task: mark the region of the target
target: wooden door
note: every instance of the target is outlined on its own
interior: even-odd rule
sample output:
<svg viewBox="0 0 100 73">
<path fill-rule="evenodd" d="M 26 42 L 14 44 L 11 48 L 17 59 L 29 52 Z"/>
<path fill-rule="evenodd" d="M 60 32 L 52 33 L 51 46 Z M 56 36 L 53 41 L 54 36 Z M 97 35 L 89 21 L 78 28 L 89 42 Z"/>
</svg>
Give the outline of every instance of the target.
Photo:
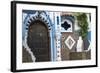
<svg viewBox="0 0 100 73">
<path fill-rule="evenodd" d="M 36 22 L 32 22 L 29 27 L 28 36 L 27 41 L 28 45 L 31 49 L 31 50 L 34 54 L 36 58 L 36 62 L 49 61 L 50 61 L 50 49 L 49 42 L 50 44 L 49 40 L 49 36 L 48 29 L 44 23 L 40 21 L 34 21 Z"/>
</svg>

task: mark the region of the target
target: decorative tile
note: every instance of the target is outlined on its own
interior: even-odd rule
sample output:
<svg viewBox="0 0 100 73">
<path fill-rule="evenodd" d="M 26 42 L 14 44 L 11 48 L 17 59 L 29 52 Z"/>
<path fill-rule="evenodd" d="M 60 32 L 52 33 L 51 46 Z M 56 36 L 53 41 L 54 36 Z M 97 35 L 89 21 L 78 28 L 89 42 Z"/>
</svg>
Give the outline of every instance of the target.
<svg viewBox="0 0 100 73">
<path fill-rule="evenodd" d="M 66 12 L 62 12 L 61 17 L 61 32 L 73 32 L 74 30 L 75 19 L 73 15 L 71 15 Z"/>
<path fill-rule="evenodd" d="M 66 46 L 70 49 L 72 49 L 73 45 L 74 47 L 75 41 L 71 36 L 68 36 L 68 37 L 65 41 Z"/>
</svg>

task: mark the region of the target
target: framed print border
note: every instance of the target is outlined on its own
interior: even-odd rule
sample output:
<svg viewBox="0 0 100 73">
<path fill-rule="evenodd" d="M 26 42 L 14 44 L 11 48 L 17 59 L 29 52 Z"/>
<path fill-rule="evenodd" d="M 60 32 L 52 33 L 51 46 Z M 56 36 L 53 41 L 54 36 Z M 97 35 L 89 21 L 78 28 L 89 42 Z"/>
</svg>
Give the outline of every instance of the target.
<svg viewBox="0 0 100 73">
<path fill-rule="evenodd" d="M 97 67 L 98 66 L 98 30 L 97 27 L 98 27 L 98 7 L 97 6 L 90 6 L 90 5 L 58 4 L 59 3 L 27 2 L 27 1 L 13 1 L 11 2 L 11 70 L 12 72 L 23 72 L 23 71 L 40 71 L 40 70 L 54 70 L 54 69 L 73 69 L 73 68 L 86 68 L 86 67 Z M 42 10 L 48 11 L 48 13 L 51 11 L 51 14 L 53 14 L 52 12 L 54 11 L 54 12 L 56 12 L 56 13 L 54 13 L 55 16 L 58 16 L 57 19 L 54 18 L 54 20 L 57 20 L 57 23 L 56 24 L 61 24 L 61 21 L 59 21 L 60 18 L 59 18 L 59 11 L 64 11 L 61 14 L 63 19 L 64 18 L 64 20 L 63 21 L 65 21 L 66 20 L 66 23 L 68 24 L 68 27 L 70 27 L 70 26 L 73 25 L 74 21 L 73 22 L 74 19 L 73 16 L 71 16 L 71 13 L 73 13 L 73 12 L 78 12 L 80 10 L 80 12 L 82 11 L 83 13 L 85 13 L 85 11 L 87 12 L 87 14 L 89 14 L 89 10 L 88 9 L 90 9 L 90 12 L 91 12 L 92 16 L 90 17 L 91 20 L 93 24 L 94 23 L 94 25 L 91 25 L 91 31 L 93 31 L 94 30 L 94 32 L 91 34 L 94 35 L 94 37 L 91 37 L 91 40 L 92 40 L 92 44 L 94 44 L 95 43 L 95 45 L 92 46 L 93 48 L 92 52 L 93 54 L 90 55 L 94 57 L 91 57 L 91 60 L 86 61 L 85 60 L 81 62 L 81 61 L 77 61 L 75 60 L 75 63 L 78 63 L 79 62 L 79 64 L 75 64 L 75 65 L 64 65 L 64 64 L 67 64 L 67 63 L 65 63 L 66 62 L 65 60 L 70 59 L 71 60 L 71 62 L 67 61 L 68 63 L 74 64 L 74 62 L 72 61 L 73 57 L 72 58 L 70 58 L 69 57 L 65 59 L 65 57 L 64 56 L 63 63 L 61 62 L 61 58 L 60 57 L 63 57 L 63 56 L 61 56 L 62 54 L 59 54 L 59 52 L 62 52 L 63 50 L 69 50 L 72 51 L 73 54 L 73 51 L 77 51 L 77 50 L 75 50 L 75 48 L 74 48 L 76 42 L 79 42 L 77 41 L 78 39 L 77 38 L 79 38 L 79 36 L 75 36 L 76 34 L 73 34 L 73 33 L 75 29 L 74 29 L 74 26 L 71 27 L 71 30 L 70 29 L 66 27 L 66 29 L 64 24 L 64 22 L 63 22 L 63 25 L 55 25 L 55 30 L 57 31 L 55 32 L 56 34 L 52 35 L 52 36 L 54 36 L 55 39 L 56 39 L 56 41 L 60 42 L 59 39 L 60 38 L 59 36 L 62 34 L 63 34 L 64 37 L 61 38 L 61 39 L 63 39 L 62 42 L 64 41 L 63 46 L 64 48 L 69 48 L 69 49 L 63 49 L 63 50 L 54 50 L 55 49 L 57 48 L 57 49 L 59 49 L 59 47 L 62 48 L 59 44 L 56 44 L 56 48 L 54 47 L 54 49 L 52 49 L 53 47 L 52 47 L 53 45 L 49 45 L 51 49 L 51 56 L 50 56 L 50 62 L 51 60 L 54 61 L 54 63 L 52 62 L 52 64 L 47 62 L 46 63 L 45 62 L 42 64 L 42 63 L 37 63 L 36 64 L 34 63 L 32 64 L 32 63 L 29 63 L 29 66 L 31 66 L 31 67 L 27 67 L 28 66 L 28 63 L 24 64 L 22 62 L 26 62 L 26 60 L 25 61 L 19 59 L 22 59 L 22 57 L 19 57 L 22 56 L 22 53 L 24 51 L 20 50 L 20 48 L 19 47 L 22 47 L 23 44 L 22 37 L 23 37 L 23 35 L 26 37 L 28 37 L 26 36 L 26 32 L 28 32 L 25 30 L 25 33 L 23 34 L 24 31 L 23 31 L 23 27 L 26 28 L 26 26 L 24 27 L 24 25 L 21 25 L 24 19 L 23 15 L 24 15 L 24 12 L 27 12 L 27 13 L 29 12 L 30 15 L 32 13 L 32 9 L 31 8 L 33 8 L 34 10 L 33 10 L 33 14 L 36 11 L 38 12 L 38 15 L 40 19 L 42 22 L 45 22 L 47 25 L 45 27 L 49 27 L 47 28 L 49 30 L 50 33 L 49 36 L 51 36 L 51 33 L 52 33 L 53 29 L 51 28 L 52 26 L 50 23 L 54 22 L 52 20 L 50 21 L 50 19 L 46 21 L 46 19 L 48 19 L 48 17 L 45 12 L 43 13 L 45 17 L 43 18 L 39 16 L 43 16 L 41 15 Z M 63 31 L 60 32 L 60 30 L 59 29 L 62 29 L 62 28 L 59 27 L 64 26 L 64 28 L 63 29 L 65 29 L 64 32 Z M 51 39 L 49 39 L 50 40 L 50 44 L 54 43 L 52 41 L 54 40 L 51 38 Z M 31 17 L 37 21 L 39 21 L 37 20 L 38 19 L 38 17 L 37 18 L 34 18 L 34 16 Z M 65 13 L 66 8 L 69 12 L 67 12 L 67 14 Z M 90 62 L 89 64 L 86 64 L 86 62 L 92 61 Z M 70 43 L 72 43 L 72 45 L 70 46 L 69 41 L 71 41 Z M 83 11 L 81 8 L 86 9 L 86 10 Z M 39 34 L 39 36 L 42 36 L 43 35 L 43 33 L 42 34 Z M 48 64 L 48 66 L 42 66 L 44 64 L 47 65 Z M 91 17 L 94 17 L 94 19 L 91 19 Z M 30 21 L 28 21 L 30 25 L 31 24 Z M 44 26 L 42 30 L 46 30 L 46 29 L 44 29 Z M 65 34 L 67 31 L 68 35 Z M 67 16 L 68 18 L 66 18 L 64 16 Z M 82 62 L 85 63 L 81 65 Z M 71 25 L 69 25 L 72 22 L 72 24 Z M 29 28 L 31 28 L 28 24 Z M 52 50 L 54 50 L 52 54 Z M 55 61 L 59 61 L 59 62 L 55 62 Z M 52 65 L 53 63 L 55 66 Z M 92 13 L 92 11 L 95 13 Z M 34 26 L 32 26 L 32 29 Z M 95 42 L 93 42 L 93 39 Z M 91 64 L 91 62 L 94 62 Z M 35 8 L 37 6 L 37 8 Z M 40 6 L 42 7 L 40 8 Z M 47 9 L 47 7 L 49 8 Z M 70 14 L 69 12 L 71 12 Z M 94 20 L 93 22 L 92 20 Z M 69 29 L 68 31 L 67 29 Z M 80 52 L 79 50 L 78 52 Z M 51 56 L 53 56 L 52 58 Z M 34 60 L 32 59 L 32 61 Z M 23 67 L 25 67 L 24 69 Z M 55 9 L 58 8 L 58 9 Z M 68 23 L 67 23 L 68 20 Z M 40 23 L 40 22 L 37 22 Z M 44 23 L 41 23 L 44 24 Z M 42 25 L 41 25 L 42 28 Z M 45 32 L 45 31 L 42 31 Z M 38 42 L 38 41 L 35 41 Z M 48 42 L 48 41 L 45 41 Z M 33 24 L 33 22 L 32 23 Z M 94 28 L 93 27 L 94 26 Z M 31 31 L 31 29 L 30 30 Z"/>
</svg>

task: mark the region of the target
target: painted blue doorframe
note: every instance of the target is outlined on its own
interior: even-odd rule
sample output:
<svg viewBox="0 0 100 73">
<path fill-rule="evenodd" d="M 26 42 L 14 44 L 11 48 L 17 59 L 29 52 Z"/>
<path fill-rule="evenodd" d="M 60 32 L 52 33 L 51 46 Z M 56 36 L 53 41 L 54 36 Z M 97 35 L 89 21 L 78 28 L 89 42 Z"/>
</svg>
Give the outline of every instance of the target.
<svg viewBox="0 0 100 73">
<path fill-rule="evenodd" d="M 55 39 L 55 24 L 53 23 L 52 22 L 49 15 L 44 11 L 42 14 L 45 14 L 43 16 L 41 15 L 42 18 L 40 19 L 43 21 L 45 21 L 49 24 L 45 24 L 48 26 L 49 30 L 50 39 L 50 43 L 51 57 L 51 61 L 56 61 L 56 56 L 57 58 L 56 53 L 56 51 L 55 42 L 56 44 Z M 37 16 L 36 14 L 37 13 L 33 11 L 33 13 L 32 15 L 32 11 L 29 10 L 25 11 L 27 10 L 23 11 L 23 21 L 22 28 L 23 26 L 22 31 L 22 36 L 23 34 L 22 38 L 24 42 L 25 32 L 29 31 L 25 28 L 28 28 L 30 20 L 34 19 L 33 18 L 33 16 L 35 20 Z M 31 13 L 30 14 L 30 12 L 31 12 Z M 43 19 L 45 20 L 42 20 Z"/>
</svg>

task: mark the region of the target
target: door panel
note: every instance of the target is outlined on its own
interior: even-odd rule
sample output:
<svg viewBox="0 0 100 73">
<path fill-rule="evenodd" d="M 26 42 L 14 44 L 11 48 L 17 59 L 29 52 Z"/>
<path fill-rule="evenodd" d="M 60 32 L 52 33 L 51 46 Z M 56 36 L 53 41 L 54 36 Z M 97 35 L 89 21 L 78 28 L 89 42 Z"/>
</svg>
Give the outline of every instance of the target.
<svg viewBox="0 0 100 73">
<path fill-rule="evenodd" d="M 31 49 L 31 50 L 34 54 L 36 58 L 37 63 L 38 62 L 45 61 L 50 61 L 50 51 L 49 47 L 50 49 L 49 42 L 49 37 L 48 30 L 44 23 L 40 21 L 36 21 L 32 23 L 31 23 L 29 27 L 28 36 L 27 41 L 28 45 Z"/>
</svg>

